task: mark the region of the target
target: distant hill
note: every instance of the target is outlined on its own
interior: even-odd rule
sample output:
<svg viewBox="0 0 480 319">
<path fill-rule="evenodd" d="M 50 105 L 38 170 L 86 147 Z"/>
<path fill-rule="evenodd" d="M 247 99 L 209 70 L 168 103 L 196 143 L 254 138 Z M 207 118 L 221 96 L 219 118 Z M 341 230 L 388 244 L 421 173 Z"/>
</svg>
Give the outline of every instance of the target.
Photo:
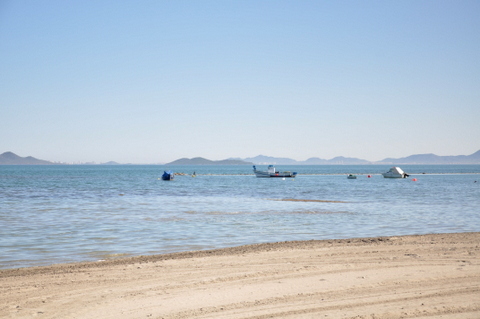
<svg viewBox="0 0 480 319">
<path fill-rule="evenodd" d="M 340 156 L 329 160 L 323 159 L 316 157 L 309 158 L 305 161 L 297 161 L 293 159 L 287 158 L 279 158 L 261 155 L 251 158 L 246 158 L 242 160 L 251 162 L 257 165 L 266 165 L 270 164 L 277 165 L 340 165 L 342 164 L 347 165 L 366 164 L 370 164 L 371 162 L 362 159 L 354 158 L 349 158 Z"/>
<path fill-rule="evenodd" d="M 245 161 L 260 165 L 274 164 L 289 165 L 297 165 L 299 164 L 296 160 L 288 158 L 278 158 L 267 156 L 262 155 L 258 155 L 258 156 L 252 158 L 248 158 L 242 159 Z"/>
<path fill-rule="evenodd" d="M 26 157 L 21 157 L 11 152 L 6 152 L 2 154 L 0 154 L 0 165 L 51 165 L 55 163 L 51 162 L 34 158 L 30 156 Z"/>
<path fill-rule="evenodd" d="M 114 161 L 108 161 L 110 162 L 102 163 L 100 164 L 102 165 L 122 165 Z"/>
<path fill-rule="evenodd" d="M 197 158 L 192 158 L 190 159 L 186 158 L 182 158 L 166 164 L 164 165 L 252 165 L 253 163 L 248 162 L 241 160 L 230 159 L 215 161 L 210 160 L 200 157 L 195 157 Z"/>
<path fill-rule="evenodd" d="M 317 158 L 316 157 L 307 159 L 306 161 L 300 162 L 301 164 L 312 165 L 353 165 L 370 164 L 371 162 L 362 159 L 339 156 L 328 160 Z"/>
<path fill-rule="evenodd" d="M 446 156 L 440 156 L 433 154 L 420 154 L 412 155 L 407 157 L 399 158 L 386 158 L 378 163 L 411 164 L 480 164 L 480 150 L 470 155 Z"/>
</svg>

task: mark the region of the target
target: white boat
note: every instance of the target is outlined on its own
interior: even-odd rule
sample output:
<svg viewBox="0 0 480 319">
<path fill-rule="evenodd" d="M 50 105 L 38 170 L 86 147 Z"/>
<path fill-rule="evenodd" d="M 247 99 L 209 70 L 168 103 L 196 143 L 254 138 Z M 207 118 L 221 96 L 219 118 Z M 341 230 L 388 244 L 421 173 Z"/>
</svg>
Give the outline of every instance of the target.
<svg viewBox="0 0 480 319">
<path fill-rule="evenodd" d="M 387 172 L 381 174 L 385 177 L 383 178 L 405 178 L 409 176 L 409 175 L 404 172 L 401 168 L 397 167 L 393 167 Z"/>
<path fill-rule="evenodd" d="M 254 172 L 256 176 L 256 177 L 273 178 L 278 177 L 285 178 L 285 177 L 289 178 L 293 178 L 298 174 L 295 172 L 287 172 L 289 171 L 283 172 L 277 172 L 274 166 L 273 165 L 269 165 L 267 171 L 258 171 L 254 165 L 253 168 Z"/>
</svg>

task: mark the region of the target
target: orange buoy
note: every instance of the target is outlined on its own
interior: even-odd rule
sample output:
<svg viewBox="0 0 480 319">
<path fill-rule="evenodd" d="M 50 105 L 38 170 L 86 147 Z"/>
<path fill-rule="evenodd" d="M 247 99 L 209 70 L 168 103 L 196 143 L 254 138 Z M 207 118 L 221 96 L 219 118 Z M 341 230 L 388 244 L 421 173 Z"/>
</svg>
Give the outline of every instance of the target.
<svg viewBox="0 0 480 319">
<path fill-rule="evenodd" d="M 412 181 L 417 181 L 417 179 L 415 178 L 413 178 Z"/>
</svg>

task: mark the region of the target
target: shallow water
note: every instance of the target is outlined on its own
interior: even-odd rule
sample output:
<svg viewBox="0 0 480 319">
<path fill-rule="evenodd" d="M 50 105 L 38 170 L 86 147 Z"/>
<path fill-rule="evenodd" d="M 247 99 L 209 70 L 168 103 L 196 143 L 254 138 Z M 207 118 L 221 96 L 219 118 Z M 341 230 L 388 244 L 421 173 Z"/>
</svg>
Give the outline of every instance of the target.
<svg viewBox="0 0 480 319">
<path fill-rule="evenodd" d="M 388 170 L 389 166 L 382 165 L 284 166 L 278 168 L 282 170 L 298 171 L 296 179 L 263 179 L 255 177 L 250 166 L 140 166 L 132 165 L 110 166 L 59 166 L 0 166 L 0 268 L 9 268 L 140 255 L 226 247 L 246 244 L 293 240 L 325 239 L 435 233 L 480 231 L 480 165 L 402 165 L 403 170 L 414 175 L 406 179 L 385 179 L 379 174 Z M 166 169 L 187 174 L 178 176 L 172 181 L 163 181 L 159 178 Z M 348 173 L 360 174 L 355 181 L 345 178 Z M 280 199 L 293 199 L 306 201 L 285 201 Z M 195 170 L 197 177 L 190 176 Z"/>
</svg>

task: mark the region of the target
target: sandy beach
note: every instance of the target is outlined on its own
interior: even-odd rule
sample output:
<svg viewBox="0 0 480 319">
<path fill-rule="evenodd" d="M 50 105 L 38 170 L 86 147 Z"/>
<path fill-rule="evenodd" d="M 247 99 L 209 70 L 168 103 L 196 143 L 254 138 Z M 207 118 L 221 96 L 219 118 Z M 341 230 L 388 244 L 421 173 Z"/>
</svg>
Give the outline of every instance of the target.
<svg viewBox="0 0 480 319">
<path fill-rule="evenodd" d="M 480 318 L 480 233 L 457 233 L 428 235 L 292 242 L 253 245 L 217 250 L 147 256 L 85 263 L 65 264 L 51 266 L 0 270 L 0 318 L 265 318 Z"/>
</svg>

